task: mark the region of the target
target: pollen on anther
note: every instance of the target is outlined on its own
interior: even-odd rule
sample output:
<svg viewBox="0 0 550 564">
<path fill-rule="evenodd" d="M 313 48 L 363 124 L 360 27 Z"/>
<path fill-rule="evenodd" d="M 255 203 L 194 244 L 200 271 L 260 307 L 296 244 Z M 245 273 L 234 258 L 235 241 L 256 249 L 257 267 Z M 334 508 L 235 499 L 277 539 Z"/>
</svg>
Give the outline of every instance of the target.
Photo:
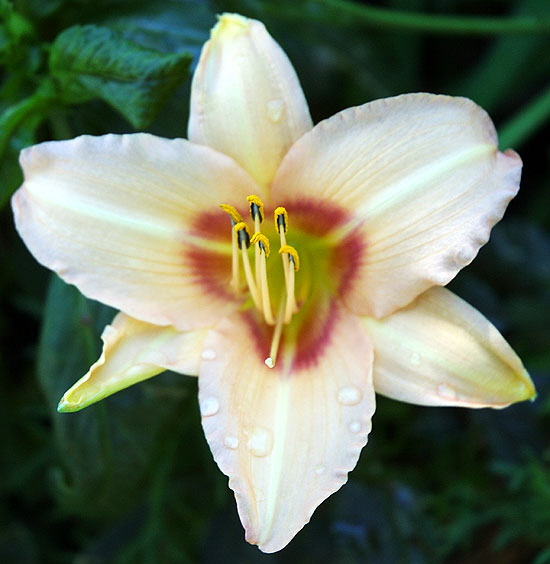
<svg viewBox="0 0 550 564">
<path fill-rule="evenodd" d="M 287 210 L 283 207 L 277 207 L 274 211 L 274 221 L 276 228 L 280 234 L 281 230 L 285 233 L 287 232 L 288 224 L 288 215 Z"/>
<path fill-rule="evenodd" d="M 285 253 L 289 255 L 289 258 L 293 264 L 295 272 L 298 271 L 300 266 L 298 253 L 295 248 L 289 245 L 282 245 L 279 250 L 279 254 Z"/>
<path fill-rule="evenodd" d="M 239 247 L 244 243 L 247 249 L 250 245 L 250 237 L 246 223 L 242 222 L 238 222 L 234 227 L 234 229 L 238 236 Z"/>
<path fill-rule="evenodd" d="M 230 217 L 233 224 L 234 225 L 235 225 L 244 221 L 243 220 L 241 216 L 234 206 L 233 208 L 233 206 L 226 204 L 220 204 L 220 208 L 224 211 L 229 214 Z"/>
<path fill-rule="evenodd" d="M 269 257 L 270 251 L 270 247 L 268 238 L 262 233 L 256 231 L 250 240 L 250 244 L 254 244 L 258 243 L 261 249 L 265 254 L 266 258 Z"/>
<path fill-rule="evenodd" d="M 251 215 L 254 220 L 259 219 L 260 223 L 263 222 L 264 216 L 264 206 L 262 200 L 258 196 L 254 195 L 247 196 L 247 200 L 250 204 L 250 209 Z"/>
</svg>

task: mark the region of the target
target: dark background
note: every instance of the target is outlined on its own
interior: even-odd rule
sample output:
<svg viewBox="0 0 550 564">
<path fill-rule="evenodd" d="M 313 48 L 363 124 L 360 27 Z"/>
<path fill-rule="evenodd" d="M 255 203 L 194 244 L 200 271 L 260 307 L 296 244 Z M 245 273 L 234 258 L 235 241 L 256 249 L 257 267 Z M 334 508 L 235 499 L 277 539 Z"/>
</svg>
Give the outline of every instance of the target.
<svg viewBox="0 0 550 564">
<path fill-rule="evenodd" d="M 399 0 L 365 3 L 334 0 L 273 2 L 173 0 L 136 1 L 0 0 L 0 222 L 0 563 L 13 564 L 134 564 L 241 563 L 514 564 L 550 562 L 550 186 L 547 119 L 550 112 L 550 4 L 545 0 Z M 476 260 L 450 286 L 492 320 L 522 357 L 538 388 L 539 399 L 500 411 L 417 407 L 379 398 L 372 436 L 347 484 L 316 511 L 311 522 L 281 554 L 264 555 L 244 542 L 231 491 L 213 461 L 201 430 L 195 379 L 167 372 L 76 414 L 60 415 L 54 409 L 63 391 L 84 373 L 99 354 L 99 334 L 114 313 L 66 286 L 34 261 L 13 229 L 9 198 L 21 181 L 16 155 L 22 147 L 44 140 L 69 138 L 84 133 L 148 131 L 167 137 L 186 137 L 190 73 L 218 12 L 235 11 L 263 21 L 295 65 L 316 122 L 346 107 L 405 92 L 423 91 L 468 96 L 488 110 L 501 134 L 502 150 L 512 145 L 524 159 L 522 190 Z M 86 90 L 73 75 L 64 78 L 51 60 L 62 48 L 58 34 L 77 24 L 93 24 L 112 30 L 118 38 L 166 56 L 180 54 L 178 71 L 163 92 L 150 91 L 134 77 L 148 109 L 123 110 L 95 83 Z"/>
</svg>

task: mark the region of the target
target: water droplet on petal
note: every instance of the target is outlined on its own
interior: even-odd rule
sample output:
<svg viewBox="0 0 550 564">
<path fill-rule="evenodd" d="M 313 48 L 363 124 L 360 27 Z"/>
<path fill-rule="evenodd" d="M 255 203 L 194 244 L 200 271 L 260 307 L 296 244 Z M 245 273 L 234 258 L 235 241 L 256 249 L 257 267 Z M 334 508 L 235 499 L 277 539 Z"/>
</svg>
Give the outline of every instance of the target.
<svg viewBox="0 0 550 564">
<path fill-rule="evenodd" d="M 271 451 L 273 447 L 273 433 L 268 429 L 258 426 L 253 428 L 248 440 L 247 446 L 252 454 L 259 457 L 268 455 Z"/>
<path fill-rule="evenodd" d="M 456 400 L 457 398 L 457 393 L 455 389 L 450 386 L 446 384 L 440 384 L 437 389 L 437 392 L 439 396 L 443 399 L 448 400 Z"/>
<path fill-rule="evenodd" d="M 349 423 L 348 428 L 350 432 L 354 433 L 358 433 L 361 431 L 362 427 L 362 426 L 361 422 L 356 420 Z"/>
<path fill-rule="evenodd" d="M 421 364 L 422 360 L 420 353 L 414 352 L 410 355 L 409 361 L 410 359 L 410 364 L 414 366 L 418 366 Z"/>
<path fill-rule="evenodd" d="M 214 360 L 216 357 L 216 352 L 212 349 L 207 348 L 203 350 L 201 354 L 201 358 L 204 360 Z"/>
<path fill-rule="evenodd" d="M 269 120 L 274 123 L 278 123 L 281 119 L 283 115 L 285 107 L 283 100 L 279 99 L 273 99 L 267 103 L 267 113 Z"/>
<path fill-rule="evenodd" d="M 322 465 L 318 466 L 314 469 L 315 474 L 320 475 L 325 472 L 326 468 Z"/>
<path fill-rule="evenodd" d="M 215 397 L 211 396 L 205 398 L 201 400 L 199 405 L 201 414 L 203 417 L 207 417 L 215 415 L 219 411 L 220 405 L 218 400 Z"/>
<path fill-rule="evenodd" d="M 238 438 L 235 436 L 226 436 L 224 440 L 224 446 L 228 448 L 233 450 L 238 448 L 239 442 Z"/>
<path fill-rule="evenodd" d="M 341 388 L 338 392 L 337 398 L 339 403 L 343 405 L 349 405 L 347 406 L 355 405 L 361 401 L 362 397 L 362 393 L 360 389 L 354 386 L 346 386 Z"/>
</svg>

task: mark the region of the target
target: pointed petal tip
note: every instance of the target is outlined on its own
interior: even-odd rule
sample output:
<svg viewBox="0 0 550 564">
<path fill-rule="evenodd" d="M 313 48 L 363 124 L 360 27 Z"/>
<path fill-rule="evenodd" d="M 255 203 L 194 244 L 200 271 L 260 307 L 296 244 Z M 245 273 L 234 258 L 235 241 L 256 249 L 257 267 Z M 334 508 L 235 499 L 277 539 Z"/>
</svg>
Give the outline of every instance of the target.
<svg viewBox="0 0 550 564">
<path fill-rule="evenodd" d="M 528 372 L 525 369 L 523 373 L 520 377 L 522 380 L 522 392 L 519 396 L 517 401 L 523 401 L 528 400 L 533 403 L 537 398 L 538 395 L 534 384 Z"/>
<path fill-rule="evenodd" d="M 57 406 L 57 412 L 60 413 L 68 413 L 73 412 L 78 410 L 79 408 L 71 405 L 66 399 L 65 394 L 60 400 Z"/>
<path fill-rule="evenodd" d="M 239 14 L 226 12 L 218 15 L 218 21 L 211 31 L 211 38 L 218 38 L 225 33 L 229 36 L 234 36 L 247 30 L 252 20 L 249 19 Z"/>
<path fill-rule="evenodd" d="M 477 310 L 444 288 L 434 287 L 423 294 L 411 305 L 380 321 L 368 317 L 364 321 L 369 329 L 375 348 L 374 383 L 378 393 L 398 400 L 420 405 L 428 405 L 502 409 L 518 402 L 533 399 L 536 395 L 534 384 L 520 359 L 496 328 Z"/>
<path fill-rule="evenodd" d="M 89 398 L 85 401 L 73 398 L 71 399 L 72 392 L 76 385 L 74 386 L 67 391 L 62 397 L 59 402 L 57 408 L 57 413 L 71 413 L 79 411 L 102 398 Z"/>
</svg>

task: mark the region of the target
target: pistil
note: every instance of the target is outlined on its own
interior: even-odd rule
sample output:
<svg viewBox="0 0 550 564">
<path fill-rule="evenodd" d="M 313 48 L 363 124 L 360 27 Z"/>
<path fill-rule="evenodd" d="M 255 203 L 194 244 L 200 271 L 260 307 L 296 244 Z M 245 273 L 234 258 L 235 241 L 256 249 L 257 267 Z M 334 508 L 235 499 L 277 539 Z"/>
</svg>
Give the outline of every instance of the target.
<svg viewBox="0 0 550 564">
<path fill-rule="evenodd" d="M 238 237 L 237 233 L 234 229 L 235 225 L 242 222 L 242 218 L 238 211 L 232 205 L 222 204 L 220 206 L 230 217 L 232 228 L 231 232 L 232 236 L 232 274 L 231 285 L 236 292 L 240 292 L 240 270 L 239 266 Z"/>
</svg>

